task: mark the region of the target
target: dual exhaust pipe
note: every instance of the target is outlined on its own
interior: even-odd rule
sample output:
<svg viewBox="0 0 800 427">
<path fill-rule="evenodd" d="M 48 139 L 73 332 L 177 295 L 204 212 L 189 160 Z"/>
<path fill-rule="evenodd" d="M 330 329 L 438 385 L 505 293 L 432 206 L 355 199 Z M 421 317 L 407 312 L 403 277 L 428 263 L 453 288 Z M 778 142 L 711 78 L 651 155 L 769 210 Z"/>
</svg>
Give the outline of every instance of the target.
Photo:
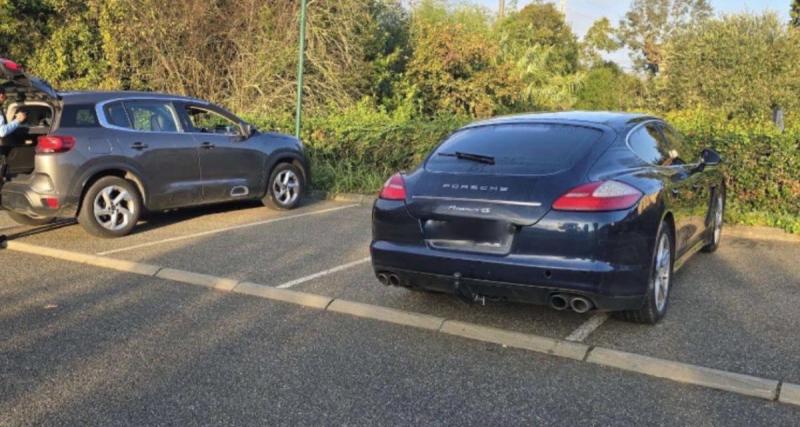
<svg viewBox="0 0 800 427">
<path fill-rule="evenodd" d="M 382 272 L 377 274 L 377 277 L 380 283 L 387 286 L 400 286 L 400 280 L 399 276 L 393 273 L 388 273 Z"/>
<path fill-rule="evenodd" d="M 569 308 L 575 312 L 581 314 L 588 312 L 593 308 L 593 303 L 585 297 L 579 296 L 573 296 L 562 294 L 556 294 L 550 297 L 550 307 L 556 310 L 561 311 Z"/>
</svg>

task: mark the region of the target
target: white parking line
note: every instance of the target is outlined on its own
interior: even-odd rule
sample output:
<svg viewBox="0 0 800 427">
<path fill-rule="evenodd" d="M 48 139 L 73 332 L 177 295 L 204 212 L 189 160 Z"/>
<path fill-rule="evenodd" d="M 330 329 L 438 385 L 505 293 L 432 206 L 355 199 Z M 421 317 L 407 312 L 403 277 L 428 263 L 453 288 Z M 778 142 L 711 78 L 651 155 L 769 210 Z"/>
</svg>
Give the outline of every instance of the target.
<svg viewBox="0 0 800 427">
<path fill-rule="evenodd" d="M 333 208 L 319 210 L 293 215 L 284 216 L 256 222 L 238 225 L 186 235 L 169 238 L 151 242 L 144 243 L 127 247 L 100 252 L 95 254 L 102 256 L 133 250 L 156 245 L 211 235 L 230 231 L 249 227 L 268 224 L 276 222 L 332 212 L 359 206 L 359 204 L 352 204 Z"/>
<path fill-rule="evenodd" d="M 594 331 L 604 323 L 609 317 L 607 313 L 599 313 L 594 315 L 589 319 L 573 331 L 570 335 L 565 338 L 567 341 L 582 342 Z"/>
<path fill-rule="evenodd" d="M 300 278 L 281 284 L 275 287 L 282 289 L 286 289 L 305 282 L 334 273 L 359 265 L 370 261 L 371 257 L 367 257 L 356 261 L 345 264 L 326 270 L 310 275 Z"/>
</svg>

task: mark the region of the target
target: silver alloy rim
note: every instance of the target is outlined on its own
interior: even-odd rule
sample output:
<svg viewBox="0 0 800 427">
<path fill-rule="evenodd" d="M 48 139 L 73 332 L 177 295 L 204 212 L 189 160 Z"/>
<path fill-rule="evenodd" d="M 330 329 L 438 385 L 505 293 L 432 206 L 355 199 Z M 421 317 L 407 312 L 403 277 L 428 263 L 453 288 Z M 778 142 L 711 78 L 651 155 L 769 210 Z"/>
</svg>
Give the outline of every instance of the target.
<svg viewBox="0 0 800 427">
<path fill-rule="evenodd" d="M 125 189 L 117 185 L 114 185 L 103 188 L 97 195 L 93 204 L 94 216 L 98 224 L 107 230 L 116 231 L 123 229 L 130 224 L 135 212 L 135 207 L 132 195 Z"/>
<path fill-rule="evenodd" d="M 272 187 L 275 198 L 282 205 L 288 205 L 294 202 L 298 197 L 300 184 L 297 175 L 291 170 L 286 170 L 279 172 L 273 182 Z"/>
<path fill-rule="evenodd" d="M 714 233 L 713 238 L 714 240 L 714 244 L 718 244 L 720 240 L 721 236 L 721 232 L 723 221 L 723 208 L 724 210 L 723 199 L 721 195 L 717 198 L 717 204 L 715 213 L 714 224 Z"/>
<path fill-rule="evenodd" d="M 662 234 L 659 244 L 656 259 L 656 265 L 654 289 L 655 295 L 656 307 L 659 313 L 663 311 L 668 297 L 670 281 L 670 265 L 671 257 L 669 237 L 665 234 Z"/>
</svg>

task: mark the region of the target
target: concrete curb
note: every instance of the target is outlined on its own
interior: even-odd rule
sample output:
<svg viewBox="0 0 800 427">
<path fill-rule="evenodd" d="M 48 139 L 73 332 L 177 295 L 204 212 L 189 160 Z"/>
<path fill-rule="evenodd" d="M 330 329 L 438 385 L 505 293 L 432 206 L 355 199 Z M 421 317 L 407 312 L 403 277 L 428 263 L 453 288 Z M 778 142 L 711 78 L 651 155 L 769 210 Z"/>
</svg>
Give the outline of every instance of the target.
<svg viewBox="0 0 800 427">
<path fill-rule="evenodd" d="M 779 399 L 780 402 L 795 405 L 800 406 L 800 385 L 789 383 L 782 383 Z"/>
<path fill-rule="evenodd" d="M 589 349 L 588 345 L 539 336 L 515 332 L 457 321 L 446 320 L 442 326 L 440 332 L 451 335 L 518 348 L 582 361 Z"/>
<path fill-rule="evenodd" d="M 236 293 L 264 298 L 277 301 L 295 304 L 301 306 L 323 310 L 331 304 L 333 298 L 319 295 L 301 292 L 270 287 L 249 282 L 240 282 L 232 291 Z"/>
<path fill-rule="evenodd" d="M 374 195 L 353 193 L 335 193 L 318 190 L 313 190 L 311 193 L 311 197 L 316 199 L 337 201 L 344 202 L 349 202 L 363 204 L 372 204 L 378 196 Z"/>
<path fill-rule="evenodd" d="M 800 244 L 800 235 L 792 234 L 779 229 L 762 226 L 752 226 L 730 225 L 723 228 L 723 238 L 728 237 L 748 239 L 773 241 L 789 243 L 795 243 Z"/>
<path fill-rule="evenodd" d="M 326 310 L 338 313 L 352 315 L 358 317 L 367 318 L 418 328 L 437 331 L 446 319 L 438 317 L 384 307 L 344 300 L 334 299 Z"/>
<path fill-rule="evenodd" d="M 583 361 L 646 375 L 735 393 L 800 406 L 800 386 L 785 382 L 779 390 L 779 381 L 767 379 L 598 347 L 593 348 L 581 343 L 499 329 L 422 314 L 295 291 L 169 268 L 37 246 L 14 241 L 10 241 L 7 248 L 11 250 L 159 278 L 278 301 L 323 310 L 423 329 L 438 331 L 444 334 L 577 360 Z"/>
<path fill-rule="evenodd" d="M 675 381 L 697 385 L 770 400 L 777 399 L 779 381 L 761 378 L 666 360 L 603 348 L 594 348 L 590 353 L 587 359 L 588 362 Z"/>
</svg>

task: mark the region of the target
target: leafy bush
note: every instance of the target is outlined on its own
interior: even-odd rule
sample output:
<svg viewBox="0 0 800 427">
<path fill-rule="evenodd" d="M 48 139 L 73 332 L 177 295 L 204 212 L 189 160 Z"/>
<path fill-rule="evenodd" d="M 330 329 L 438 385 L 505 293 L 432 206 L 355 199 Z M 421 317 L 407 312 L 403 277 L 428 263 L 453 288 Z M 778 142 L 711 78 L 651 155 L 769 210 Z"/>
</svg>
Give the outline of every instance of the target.
<svg viewBox="0 0 800 427">
<path fill-rule="evenodd" d="M 465 123 L 468 119 L 451 115 L 428 119 L 416 119 L 400 112 L 389 113 L 375 108 L 367 102 L 362 102 L 347 110 L 308 120 L 304 125 L 302 138 L 308 150 L 312 165 L 313 182 L 316 188 L 337 192 L 376 192 L 390 175 L 400 170 L 408 170 L 419 164 L 435 145 L 451 132 Z"/>
<path fill-rule="evenodd" d="M 376 193 L 387 178 L 396 171 L 413 169 L 447 135 L 470 121 L 469 117 L 445 116 L 423 119 L 398 111 L 389 113 L 376 107 L 370 102 L 364 101 L 349 109 L 309 119 L 304 123 L 303 139 L 312 162 L 313 185 L 317 189 L 335 192 Z M 800 131 L 800 124 L 792 125 L 783 134 L 770 124 L 728 120 L 724 114 L 716 114 L 703 110 L 668 113 L 665 118 L 677 127 L 686 137 L 691 150 L 697 153 L 708 146 L 719 151 L 724 161 L 722 167 L 726 177 L 728 192 L 728 220 L 732 222 L 776 226 L 795 233 L 800 233 Z M 250 118 L 259 128 L 288 131 L 294 126 L 290 116 L 274 120 Z"/>
<path fill-rule="evenodd" d="M 668 113 L 666 119 L 686 135 L 688 142 L 697 152 L 706 147 L 711 147 L 719 151 L 722 156 L 728 191 L 728 219 L 734 222 L 775 226 L 796 233 L 800 233 L 800 125 L 794 124 L 782 133 L 769 123 L 758 123 L 750 121 L 729 121 L 724 115 L 702 110 Z"/>
</svg>

